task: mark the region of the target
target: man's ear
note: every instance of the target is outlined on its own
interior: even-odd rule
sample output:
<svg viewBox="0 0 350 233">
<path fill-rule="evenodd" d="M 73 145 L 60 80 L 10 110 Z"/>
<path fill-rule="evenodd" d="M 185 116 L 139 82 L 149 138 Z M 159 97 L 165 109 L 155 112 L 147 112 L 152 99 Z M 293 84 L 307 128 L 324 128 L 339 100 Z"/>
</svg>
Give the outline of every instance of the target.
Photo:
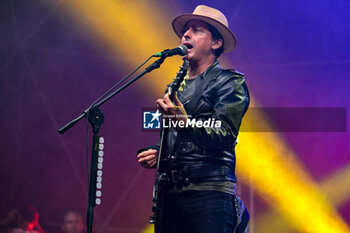
<svg viewBox="0 0 350 233">
<path fill-rule="evenodd" d="M 213 40 L 211 48 L 214 50 L 218 49 L 219 48 L 223 45 L 223 40 L 221 39 L 216 39 L 218 40 Z"/>
</svg>

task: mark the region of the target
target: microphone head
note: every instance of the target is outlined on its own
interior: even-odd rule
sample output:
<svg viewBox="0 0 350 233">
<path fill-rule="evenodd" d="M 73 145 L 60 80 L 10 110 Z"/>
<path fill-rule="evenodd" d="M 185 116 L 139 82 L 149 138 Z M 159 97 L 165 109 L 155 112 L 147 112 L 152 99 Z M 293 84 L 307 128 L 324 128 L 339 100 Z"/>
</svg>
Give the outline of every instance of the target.
<svg viewBox="0 0 350 233">
<path fill-rule="evenodd" d="M 181 53 L 179 55 L 183 56 L 187 54 L 188 50 L 188 49 L 185 45 L 181 44 L 181 45 L 177 47 L 181 49 Z"/>
</svg>

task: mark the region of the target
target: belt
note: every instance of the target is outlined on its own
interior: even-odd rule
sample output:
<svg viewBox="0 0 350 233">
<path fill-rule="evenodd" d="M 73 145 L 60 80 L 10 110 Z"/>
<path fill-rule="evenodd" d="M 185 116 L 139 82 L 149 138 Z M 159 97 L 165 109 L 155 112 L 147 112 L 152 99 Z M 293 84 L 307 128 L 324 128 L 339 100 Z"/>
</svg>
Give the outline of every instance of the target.
<svg viewBox="0 0 350 233">
<path fill-rule="evenodd" d="M 175 170 L 171 170 L 170 172 L 170 176 L 169 176 L 172 183 L 176 183 L 183 182 L 187 183 L 192 181 L 202 179 L 200 178 L 205 178 L 219 176 L 227 176 L 229 173 L 229 168 L 227 167 L 206 167 L 208 168 L 189 169 Z"/>
</svg>

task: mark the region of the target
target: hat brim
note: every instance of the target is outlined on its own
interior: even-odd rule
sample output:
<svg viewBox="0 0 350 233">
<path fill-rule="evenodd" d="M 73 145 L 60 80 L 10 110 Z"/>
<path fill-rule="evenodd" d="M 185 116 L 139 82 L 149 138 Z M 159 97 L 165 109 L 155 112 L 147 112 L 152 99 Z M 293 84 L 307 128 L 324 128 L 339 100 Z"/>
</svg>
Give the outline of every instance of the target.
<svg viewBox="0 0 350 233">
<path fill-rule="evenodd" d="M 237 41 L 236 37 L 232 31 L 227 27 L 223 24 L 216 20 L 206 16 L 193 14 L 184 14 L 177 16 L 172 22 L 172 26 L 174 31 L 180 39 L 182 37 L 183 33 L 184 25 L 191 20 L 201 20 L 211 25 L 215 28 L 216 28 L 223 38 L 224 42 L 224 53 L 228 52 L 232 50 L 236 47 L 237 43 Z"/>
</svg>

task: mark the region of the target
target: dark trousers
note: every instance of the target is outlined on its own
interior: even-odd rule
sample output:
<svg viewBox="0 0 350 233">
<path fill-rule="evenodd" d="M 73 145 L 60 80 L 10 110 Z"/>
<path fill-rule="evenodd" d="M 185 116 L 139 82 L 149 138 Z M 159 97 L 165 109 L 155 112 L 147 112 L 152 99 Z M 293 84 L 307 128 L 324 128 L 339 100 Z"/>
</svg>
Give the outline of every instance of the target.
<svg viewBox="0 0 350 233">
<path fill-rule="evenodd" d="M 234 206 L 234 196 L 226 193 L 214 191 L 184 191 L 186 192 L 171 194 L 166 202 L 163 233 L 233 233 L 236 220 L 236 212 Z"/>
</svg>

